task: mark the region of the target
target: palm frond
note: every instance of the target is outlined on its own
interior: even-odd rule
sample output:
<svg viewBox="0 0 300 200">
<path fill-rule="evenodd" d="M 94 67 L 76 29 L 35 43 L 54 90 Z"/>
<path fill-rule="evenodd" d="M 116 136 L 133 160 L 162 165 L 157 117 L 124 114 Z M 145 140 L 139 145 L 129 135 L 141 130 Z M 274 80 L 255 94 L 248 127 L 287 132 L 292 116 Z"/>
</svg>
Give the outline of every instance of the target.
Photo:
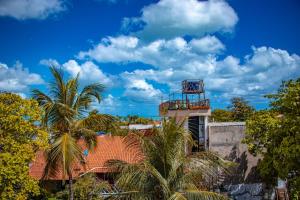
<svg viewBox="0 0 300 200">
<path fill-rule="evenodd" d="M 104 86 L 102 84 L 98 83 L 93 83 L 95 84 L 92 84 L 85 86 L 77 98 L 75 104 L 74 103 L 74 108 L 79 111 L 87 110 L 89 107 L 94 97 L 100 103 L 102 96 L 101 98 L 101 94 L 104 90 Z"/>
<path fill-rule="evenodd" d="M 66 85 L 67 94 L 67 98 L 65 99 L 67 99 L 66 103 L 68 106 L 73 108 L 74 106 L 77 95 L 77 94 L 79 87 L 78 78 L 79 80 L 79 74 L 74 78 L 69 80 Z"/>
<path fill-rule="evenodd" d="M 66 133 L 56 138 L 50 149 L 46 152 L 46 156 L 47 162 L 44 172 L 43 179 L 44 179 L 55 176 L 61 171 L 63 178 L 67 175 L 71 175 L 72 171 L 73 165 L 77 162 L 81 163 L 84 160 L 82 155 L 82 151 L 81 149 L 76 142 L 76 141 L 70 134 Z"/>
<path fill-rule="evenodd" d="M 175 192 L 173 195 L 168 198 L 168 200 L 188 200 L 183 194 L 179 192 Z"/>
<path fill-rule="evenodd" d="M 139 158 L 143 158 L 140 162 L 132 164 L 120 161 L 113 161 L 115 168 L 121 173 L 117 180 L 117 185 L 124 191 L 137 191 L 134 199 L 139 199 L 142 195 L 146 195 L 151 199 L 224 199 L 223 196 L 210 192 L 199 190 L 200 189 L 206 189 L 206 179 L 215 175 L 219 172 L 218 170 L 225 168 L 225 161 L 221 159 L 216 155 L 208 152 L 198 154 L 190 156 L 186 155 L 186 145 L 192 140 L 191 136 L 185 130 L 183 126 L 183 122 L 179 123 L 174 119 L 163 121 L 163 125 L 161 129 L 154 129 L 152 135 L 146 136 L 137 133 L 129 134 L 124 140 L 128 149 L 141 148 L 142 152 Z M 199 184 L 199 182 L 204 184 Z"/>
<path fill-rule="evenodd" d="M 84 140 L 85 143 L 88 148 L 88 149 L 93 150 L 97 145 L 97 136 L 96 132 L 93 131 L 89 129 L 85 128 L 81 128 L 73 130 L 72 131 L 76 139 L 79 140 L 80 138 Z"/>
</svg>

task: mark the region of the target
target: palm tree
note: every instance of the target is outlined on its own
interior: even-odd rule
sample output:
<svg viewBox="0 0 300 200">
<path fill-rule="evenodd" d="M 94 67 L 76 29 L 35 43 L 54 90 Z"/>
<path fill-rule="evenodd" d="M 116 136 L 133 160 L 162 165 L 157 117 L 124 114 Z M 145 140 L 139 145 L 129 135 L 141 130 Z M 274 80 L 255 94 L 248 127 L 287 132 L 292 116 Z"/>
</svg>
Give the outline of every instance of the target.
<svg viewBox="0 0 300 200">
<path fill-rule="evenodd" d="M 139 134 L 131 134 L 124 139 L 130 149 L 135 149 L 139 148 L 143 151 L 136 156 L 137 163 L 133 164 L 118 160 L 112 160 L 107 163 L 108 166 L 113 167 L 120 172 L 116 184 L 122 192 L 115 197 L 117 199 L 128 199 L 175 200 L 226 199 L 226 197 L 216 193 L 208 191 L 209 178 L 217 175 L 222 170 L 226 170 L 227 162 L 212 153 L 206 152 L 200 152 L 195 154 L 187 155 L 186 149 L 186 145 L 192 141 L 190 136 L 183 127 L 183 123 L 176 123 L 175 118 L 168 121 L 163 121 L 163 125 L 161 129 L 155 129 L 152 136 L 143 136 Z"/>
<path fill-rule="evenodd" d="M 85 115 L 94 100 L 101 101 L 101 94 L 104 90 L 104 86 L 98 83 L 87 85 L 79 92 L 79 82 L 78 84 L 79 75 L 66 81 L 63 76 L 63 73 L 58 69 L 54 67 L 50 67 L 50 69 L 54 79 L 49 85 L 49 93 L 48 95 L 38 90 L 33 90 L 33 98 L 37 100 L 40 106 L 44 109 L 43 124 L 46 127 L 50 134 L 50 143 L 51 147 L 46 152 L 46 167 L 45 167 L 43 179 L 55 176 L 61 170 L 64 179 L 67 174 L 69 181 L 69 195 L 71 200 L 73 199 L 73 192 L 72 188 L 73 180 L 72 173 L 74 165 L 79 163 L 83 164 L 83 152 L 77 142 L 81 138 L 84 140 L 89 149 L 91 149 L 96 146 L 96 133 L 88 128 L 93 123 L 99 123 L 99 119 L 95 120 L 90 117 L 85 118 Z"/>
</svg>

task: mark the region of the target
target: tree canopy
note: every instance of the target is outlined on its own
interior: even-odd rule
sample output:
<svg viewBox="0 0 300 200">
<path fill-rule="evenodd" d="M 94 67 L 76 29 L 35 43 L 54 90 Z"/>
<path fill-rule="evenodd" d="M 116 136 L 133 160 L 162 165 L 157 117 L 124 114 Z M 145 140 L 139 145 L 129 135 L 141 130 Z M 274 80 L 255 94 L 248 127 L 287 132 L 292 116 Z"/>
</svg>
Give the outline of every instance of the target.
<svg viewBox="0 0 300 200">
<path fill-rule="evenodd" d="M 137 133 L 128 135 L 124 140 L 127 144 L 129 148 L 142 148 L 142 153 L 136 155 L 137 163 L 133 164 L 118 160 L 112 160 L 108 162 L 108 166 L 116 168 L 120 173 L 115 184 L 121 189 L 120 198 L 141 200 L 144 199 L 175 199 L 189 200 L 198 199 L 225 199 L 227 198 L 217 193 L 208 191 L 211 178 L 217 176 L 220 171 L 226 171 L 227 162 L 223 160 L 215 155 L 208 152 L 200 152 L 189 155 L 186 154 L 186 144 L 191 144 L 192 140 L 190 136 L 183 127 L 183 123 L 176 123 L 174 118 L 163 122 L 162 128 L 158 129 L 154 129 L 151 136 L 145 136 Z"/>
<path fill-rule="evenodd" d="M 48 134 L 38 126 L 41 122 L 41 117 L 42 113 L 36 101 L 32 100 L 22 99 L 19 95 L 7 93 L 2 93 L 0 96 L 0 172 L 0 195 L 1 199 L 27 199 L 29 195 L 39 195 L 39 189 L 38 182 L 32 179 L 29 175 L 29 167 L 35 156 L 36 151 L 41 148 L 45 148 L 47 145 Z"/>
<path fill-rule="evenodd" d="M 247 121 L 247 126 L 246 137 L 244 141 L 248 146 L 250 151 L 255 155 L 259 154 L 264 156 L 258 167 L 263 177 L 268 181 L 272 183 L 276 182 L 277 177 L 280 177 L 281 179 L 288 180 L 291 190 L 294 195 L 300 195 L 300 116 L 300 79 L 297 80 L 291 80 L 283 83 L 276 94 L 268 95 L 267 96 L 271 101 L 270 105 L 271 109 L 269 110 L 255 112 Z"/>
<path fill-rule="evenodd" d="M 87 117 L 85 114 L 90 111 L 91 105 L 94 100 L 101 101 L 101 95 L 104 89 L 104 85 L 97 83 L 87 85 L 81 89 L 79 83 L 79 73 L 75 78 L 65 79 L 62 71 L 54 67 L 50 68 L 53 77 L 53 81 L 49 83 L 49 92 L 46 94 L 39 90 L 33 90 L 33 98 L 36 99 L 40 106 L 44 111 L 43 120 L 43 124 L 47 129 L 52 137 L 50 147 L 46 152 L 46 164 L 43 179 L 56 176 L 61 171 L 64 179 L 68 175 L 69 182 L 70 200 L 73 200 L 73 193 L 72 186 L 73 174 L 72 170 L 75 163 L 84 164 L 83 151 L 79 145 L 77 140 L 82 139 L 90 150 L 97 145 L 96 139 L 97 133 L 93 130 L 89 129 L 95 123 L 99 123 L 100 121 L 99 117 L 96 118 L 91 116 Z"/>
<path fill-rule="evenodd" d="M 248 104 L 250 103 L 243 98 L 241 97 L 235 97 L 231 99 L 231 104 L 228 108 L 230 112 L 231 110 L 232 116 L 233 121 L 244 121 L 253 113 L 254 109 L 253 107 Z"/>
<path fill-rule="evenodd" d="M 210 119 L 211 121 L 220 122 L 240 121 L 246 121 L 251 115 L 255 110 L 251 105 L 250 106 L 248 101 L 247 101 L 242 97 L 235 97 L 230 100 L 231 104 L 226 108 L 228 109 L 217 109 L 213 110 Z"/>
</svg>

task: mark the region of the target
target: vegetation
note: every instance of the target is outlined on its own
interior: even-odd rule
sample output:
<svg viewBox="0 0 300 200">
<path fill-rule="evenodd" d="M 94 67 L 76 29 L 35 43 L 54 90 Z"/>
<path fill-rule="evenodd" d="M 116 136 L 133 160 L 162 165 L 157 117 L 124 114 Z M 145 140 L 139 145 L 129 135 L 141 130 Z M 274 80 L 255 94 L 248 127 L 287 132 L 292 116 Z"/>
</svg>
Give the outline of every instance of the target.
<svg viewBox="0 0 300 200">
<path fill-rule="evenodd" d="M 218 109 L 214 109 L 216 110 L 213 110 L 210 117 L 211 121 L 218 122 L 228 122 L 233 121 L 232 112 L 228 110 Z"/>
<path fill-rule="evenodd" d="M 26 199 L 31 195 L 38 195 L 40 191 L 39 190 L 38 182 L 32 179 L 29 175 L 29 165 L 33 160 L 35 156 L 35 152 L 40 148 L 45 148 L 47 144 L 47 132 L 37 126 L 40 122 L 41 118 L 40 117 L 42 113 L 36 101 L 23 99 L 19 95 L 6 93 L 2 93 L 0 96 L 0 172 L 0 199 L 12 199 L 21 200 Z"/>
<path fill-rule="evenodd" d="M 264 156 L 258 167 L 263 177 L 269 182 L 275 184 L 277 177 L 279 177 L 284 180 L 288 180 L 291 192 L 297 200 L 300 196 L 300 116 L 300 79 L 297 80 L 291 80 L 283 83 L 277 93 L 272 95 L 267 95 L 267 97 L 271 99 L 270 110 L 256 112 L 247 122 L 247 130 L 246 137 L 244 141 L 254 155 L 258 154 Z"/>
<path fill-rule="evenodd" d="M 114 134 L 119 131 L 120 127 L 119 126 L 119 122 L 117 117 L 107 114 L 101 114 L 96 110 L 94 110 L 90 112 L 86 119 L 86 125 L 89 129 L 94 131 L 95 132 L 100 132 Z"/>
<path fill-rule="evenodd" d="M 129 115 L 125 117 L 119 117 L 120 126 L 121 125 L 138 124 L 152 124 L 153 122 L 153 120 L 148 118 L 140 117 L 136 115 Z"/>
<path fill-rule="evenodd" d="M 72 185 L 73 179 L 72 168 L 75 163 L 83 163 L 83 152 L 77 142 L 79 139 L 83 139 L 86 143 L 89 149 L 93 149 L 96 145 L 96 135 L 95 131 L 89 129 L 92 123 L 98 122 L 100 119 L 92 119 L 92 117 L 85 118 L 85 114 L 89 109 L 94 99 L 100 102 L 101 98 L 101 93 L 104 89 L 103 85 L 97 83 L 85 86 L 79 93 L 79 85 L 78 80 L 79 76 L 66 81 L 63 76 L 64 73 L 53 67 L 50 69 L 54 79 L 49 85 L 49 96 L 39 90 L 33 90 L 33 98 L 37 100 L 39 104 L 44 111 L 43 120 L 43 124 L 47 129 L 51 135 L 50 146 L 46 153 L 47 164 L 46 165 L 44 175 L 44 179 L 57 175 L 59 171 L 61 171 L 64 179 L 68 175 L 70 199 L 73 200 L 73 192 Z"/>
<path fill-rule="evenodd" d="M 208 191 L 209 184 L 208 179 L 217 175 L 220 169 L 225 170 L 226 162 L 211 153 L 204 152 L 187 156 L 185 145 L 191 142 L 191 136 L 185 130 L 182 124 L 177 124 L 174 118 L 169 121 L 164 121 L 161 129 L 154 130 L 153 135 L 147 137 L 137 134 L 130 134 L 125 140 L 130 148 L 136 149 L 141 147 L 142 153 L 137 155 L 136 159 L 138 162 L 134 164 L 127 163 L 119 160 L 112 160 L 108 162 L 108 166 L 116 168 L 120 173 L 117 179 L 116 184 L 123 192 L 119 194 L 119 198 L 140 199 L 184 199 L 226 199 L 224 196 Z"/>
<path fill-rule="evenodd" d="M 244 98 L 240 97 L 235 97 L 231 99 L 231 103 L 228 107 L 227 109 L 214 109 L 216 110 L 212 111 L 212 114 L 210 118 L 211 121 L 220 122 L 240 121 L 246 121 L 251 115 L 255 110 L 252 106 L 249 105 L 249 101 L 248 103 Z"/>
<path fill-rule="evenodd" d="M 110 187 L 109 183 L 102 181 L 97 178 L 95 174 L 91 173 L 89 173 L 77 179 L 74 185 L 74 197 L 75 199 L 86 200 L 102 200 L 105 198 L 101 196 L 101 192 L 106 191 L 110 191 Z M 67 199 L 69 198 L 69 194 L 67 190 L 63 190 L 63 191 L 57 193 L 56 197 L 59 199 Z"/>
<path fill-rule="evenodd" d="M 231 105 L 228 107 L 232 114 L 232 117 L 233 121 L 244 121 L 253 113 L 254 109 L 253 107 L 249 105 L 248 101 L 241 97 L 236 97 L 231 99 Z"/>
</svg>

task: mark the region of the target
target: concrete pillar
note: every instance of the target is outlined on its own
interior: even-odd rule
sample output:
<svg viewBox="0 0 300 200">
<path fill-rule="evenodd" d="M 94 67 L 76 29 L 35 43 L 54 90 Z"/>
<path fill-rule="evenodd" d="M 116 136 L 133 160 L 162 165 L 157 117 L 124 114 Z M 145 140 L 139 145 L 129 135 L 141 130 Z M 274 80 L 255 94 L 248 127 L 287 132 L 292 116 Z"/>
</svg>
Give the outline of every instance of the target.
<svg viewBox="0 0 300 200">
<path fill-rule="evenodd" d="M 205 138 L 204 136 L 205 140 L 205 150 L 208 150 L 209 149 L 208 142 L 209 138 L 208 123 L 208 116 L 205 116 L 204 119 L 204 132 Z"/>
</svg>

